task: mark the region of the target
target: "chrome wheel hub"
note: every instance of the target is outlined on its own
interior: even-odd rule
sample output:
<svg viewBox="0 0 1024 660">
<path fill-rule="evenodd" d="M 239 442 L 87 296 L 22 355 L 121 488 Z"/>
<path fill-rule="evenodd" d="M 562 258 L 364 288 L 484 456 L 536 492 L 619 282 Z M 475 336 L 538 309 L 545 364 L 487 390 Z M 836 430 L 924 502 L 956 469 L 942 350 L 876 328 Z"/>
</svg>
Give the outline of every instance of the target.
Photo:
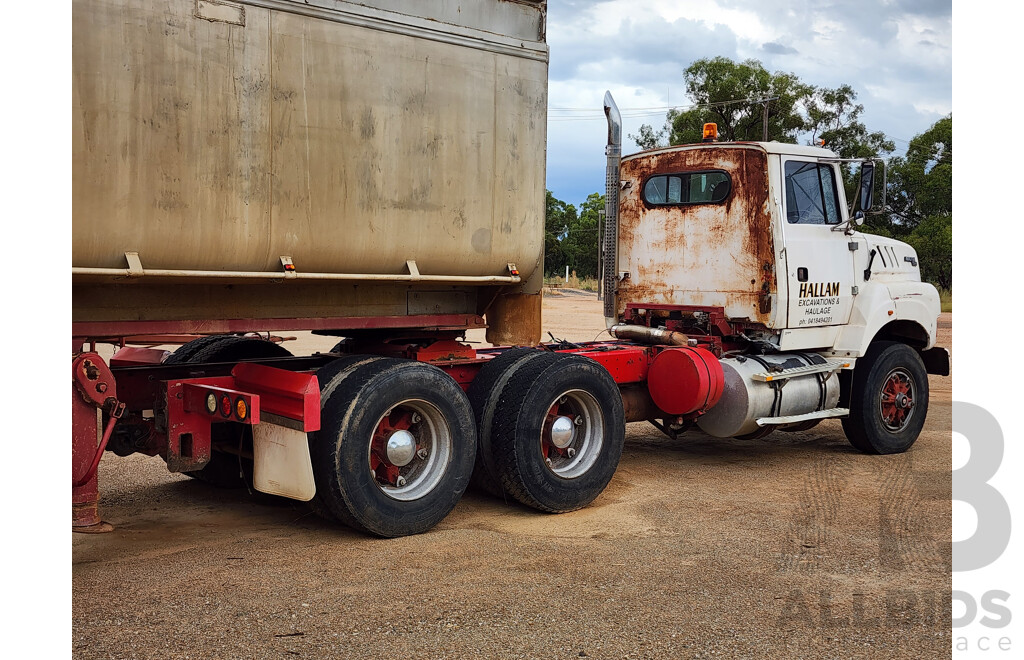
<svg viewBox="0 0 1024 660">
<path fill-rule="evenodd" d="M 399 467 L 403 467 L 409 464 L 416 455 L 417 448 L 415 435 L 406 430 L 397 430 L 389 438 L 386 444 L 386 452 L 388 460 L 394 465 Z"/>
<path fill-rule="evenodd" d="M 571 417 L 566 416 L 558 416 L 552 424 L 550 436 L 551 442 L 556 448 L 563 449 L 571 445 L 574 438 L 575 425 Z"/>
</svg>

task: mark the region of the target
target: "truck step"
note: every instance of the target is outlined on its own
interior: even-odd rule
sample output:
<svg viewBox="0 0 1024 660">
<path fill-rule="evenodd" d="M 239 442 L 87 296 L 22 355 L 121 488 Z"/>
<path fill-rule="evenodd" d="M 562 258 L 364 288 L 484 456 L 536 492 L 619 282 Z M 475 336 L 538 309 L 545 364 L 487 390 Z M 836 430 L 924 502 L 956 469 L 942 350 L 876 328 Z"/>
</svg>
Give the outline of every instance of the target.
<svg viewBox="0 0 1024 660">
<path fill-rule="evenodd" d="M 767 372 L 755 374 L 751 377 L 754 381 L 763 382 L 773 382 L 790 378 L 834 371 L 845 368 L 850 367 L 850 362 L 841 360 L 826 360 L 825 363 L 786 369 L 776 372 Z"/>
<path fill-rule="evenodd" d="M 843 408 L 833 408 L 804 414 L 787 416 L 758 418 L 755 423 L 759 426 L 790 424 L 819 419 L 844 417 L 849 415 L 849 409 Z"/>
</svg>

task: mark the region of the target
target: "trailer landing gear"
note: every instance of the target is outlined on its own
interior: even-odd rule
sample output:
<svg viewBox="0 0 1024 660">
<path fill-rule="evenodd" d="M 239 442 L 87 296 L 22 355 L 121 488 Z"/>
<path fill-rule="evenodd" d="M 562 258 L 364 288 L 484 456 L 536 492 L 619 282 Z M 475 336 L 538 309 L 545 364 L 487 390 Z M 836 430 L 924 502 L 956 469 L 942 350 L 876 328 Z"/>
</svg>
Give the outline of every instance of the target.
<svg viewBox="0 0 1024 660">
<path fill-rule="evenodd" d="M 87 352 L 74 356 L 72 366 L 73 370 L 72 399 L 72 440 L 73 444 L 72 463 L 73 480 L 72 489 L 72 531 L 82 533 L 103 533 L 113 531 L 113 526 L 100 519 L 98 509 L 98 490 L 97 467 L 114 425 L 124 410 L 124 404 L 117 401 L 114 377 L 103 360 L 97 353 Z M 108 419 L 102 439 L 100 435 L 104 416 Z"/>
</svg>

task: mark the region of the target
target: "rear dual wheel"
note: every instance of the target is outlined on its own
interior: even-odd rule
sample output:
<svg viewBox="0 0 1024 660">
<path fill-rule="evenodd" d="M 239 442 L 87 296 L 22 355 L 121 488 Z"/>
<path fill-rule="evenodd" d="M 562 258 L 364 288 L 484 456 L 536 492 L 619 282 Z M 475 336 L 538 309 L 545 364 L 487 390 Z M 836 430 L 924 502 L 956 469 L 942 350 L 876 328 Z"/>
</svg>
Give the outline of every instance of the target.
<svg viewBox="0 0 1024 660">
<path fill-rule="evenodd" d="M 356 529 L 384 537 L 396 537 L 424 532 L 435 526 L 455 507 L 468 484 L 476 453 L 476 432 L 469 400 L 456 382 L 440 369 L 423 363 L 385 358 L 364 358 L 338 367 L 333 378 L 321 380 L 321 430 L 311 436 L 311 449 L 318 502 L 332 516 Z"/>
<path fill-rule="evenodd" d="M 477 450 L 490 453 L 478 465 L 477 479 L 496 486 L 525 505 L 547 512 L 564 512 L 582 508 L 594 500 L 610 482 L 620 459 L 624 441 L 625 427 L 621 393 L 608 371 L 592 360 L 578 355 L 553 353 L 534 350 L 527 353 L 510 353 L 503 364 L 493 361 L 493 373 L 480 372 L 481 384 L 491 386 L 485 397 L 471 389 L 471 398 L 484 401 L 484 415 L 478 415 L 480 437 L 488 441 Z"/>
</svg>

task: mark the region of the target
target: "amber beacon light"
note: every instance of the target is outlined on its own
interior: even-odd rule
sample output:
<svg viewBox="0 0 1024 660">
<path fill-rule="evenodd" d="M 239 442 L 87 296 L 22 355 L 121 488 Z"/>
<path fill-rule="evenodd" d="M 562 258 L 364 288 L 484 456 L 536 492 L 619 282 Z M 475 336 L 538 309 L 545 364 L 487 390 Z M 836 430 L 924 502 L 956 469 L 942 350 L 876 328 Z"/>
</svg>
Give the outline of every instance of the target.
<svg viewBox="0 0 1024 660">
<path fill-rule="evenodd" d="M 703 126 L 703 142 L 712 142 L 717 141 L 718 134 L 717 123 L 705 123 Z"/>
</svg>

